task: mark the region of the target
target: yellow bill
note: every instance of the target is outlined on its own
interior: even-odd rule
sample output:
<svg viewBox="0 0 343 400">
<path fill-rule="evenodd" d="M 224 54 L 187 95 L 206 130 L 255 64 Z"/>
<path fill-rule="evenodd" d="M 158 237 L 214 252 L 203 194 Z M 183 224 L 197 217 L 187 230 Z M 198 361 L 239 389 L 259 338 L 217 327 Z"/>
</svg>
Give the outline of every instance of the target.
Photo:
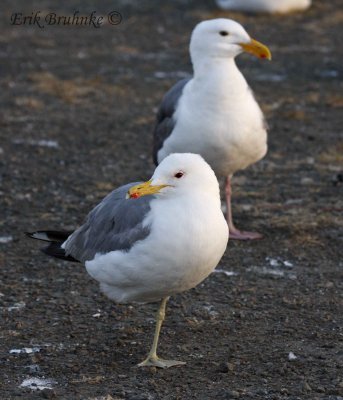
<svg viewBox="0 0 343 400">
<path fill-rule="evenodd" d="M 152 180 L 149 180 L 149 181 L 141 183 L 130 188 L 127 194 L 126 198 L 131 198 L 136 199 L 143 196 L 148 195 L 157 194 L 162 189 L 171 185 L 153 185 L 151 184 Z"/>
<path fill-rule="evenodd" d="M 272 57 L 269 48 L 263 44 L 253 39 L 248 43 L 239 43 L 239 44 L 243 49 L 246 52 L 255 55 L 256 57 L 271 60 Z"/>
</svg>

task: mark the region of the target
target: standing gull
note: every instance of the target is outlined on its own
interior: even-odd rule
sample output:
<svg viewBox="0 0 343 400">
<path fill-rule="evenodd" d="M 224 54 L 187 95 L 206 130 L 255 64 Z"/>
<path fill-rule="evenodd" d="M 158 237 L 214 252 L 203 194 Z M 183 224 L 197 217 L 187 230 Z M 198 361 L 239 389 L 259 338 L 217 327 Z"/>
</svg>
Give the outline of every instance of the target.
<svg viewBox="0 0 343 400">
<path fill-rule="evenodd" d="M 231 239 L 255 239 L 263 237 L 259 233 L 240 231 L 234 226 L 231 209 L 231 178 L 236 171 L 244 169 L 264 157 L 267 150 L 267 134 L 263 114 L 242 74 L 235 64 L 235 57 L 244 51 L 261 58 L 271 59 L 271 54 L 268 48 L 250 37 L 241 25 L 229 19 L 215 19 L 199 23 L 193 31 L 190 43 L 190 53 L 194 71 L 193 78 L 181 80 L 165 94 L 157 115 L 157 121 L 154 132 L 154 144 L 153 153 L 155 164 L 159 163 L 168 155 L 175 152 L 189 152 L 201 154 L 218 176 L 226 176 L 226 192 L 227 220 Z"/>
<path fill-rule="evenodd" d="M 287 13 L 295 11 L 300 11 L 309 8 L 311 4 L 311 0 L 216 0 L 218 6 L 224 10 L 239 11 L 257 13 Z"/>
<path fill-rule="evenodd" d="M 218 181 L 212 169 L 198 154 L 171 154 L 157 167 L 151 179 L 143 183 L 131 183 L 116 189 L 106 197 L 89 213 L 84 224 L 72 233 L 49 231 L 39 231 L 27 234 L 33 238 L 50 242 L 43 250 L 46 254 L 62 259 L 83 262 L 88 273 L 100 283 L 101 290 L 111 299 L 120 303 L 135 301 L 140 302 L 150 302 L 162 300 L 157 316 L 156 327 L 153 343 L 147 358 L 138 366 L 155 366 L 164 368 L 185 363 L 178 361 L 160 359 L 157 355 L 157 347 L 161 325 L 164 319 L 166 303 L 171 295 L 193 288 L 206 278 L 214 269 L 220 260 L 226 248 L 228 239 L 228 228 L 220 208 L 220 198 Z"/>
</svg>

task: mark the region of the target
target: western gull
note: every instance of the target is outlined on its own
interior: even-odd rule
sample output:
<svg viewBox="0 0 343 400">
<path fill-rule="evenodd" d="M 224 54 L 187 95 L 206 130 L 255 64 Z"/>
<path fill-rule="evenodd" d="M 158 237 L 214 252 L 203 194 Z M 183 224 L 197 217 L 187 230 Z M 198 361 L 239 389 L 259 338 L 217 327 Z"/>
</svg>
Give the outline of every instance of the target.
<svg viewBox="0 0 343 400">
<path fill-rule="evenodd" d="M 137 302 L 152 302 L 162 300 L 156 318 L 156 328 L 152 346 L 147 358 L 138 366 L 154 366 L 164 368 L 185 363 L 179 361 L 163 360 L 157 356 L 157 347 L 161 325 L 165 316 L 165 308 L 169 296 L 193 288 L 206 278 L 214 269 L 220 260 L 226 248 L 228 239 L 228 227 L 220 207 L 220 197 L 218 181 L 212 169 L 199 155 L 183 153 L 167 156 L 156 169 L 151 179 L 147 182 L 131 183 L 120 187 L 109 194 L 89 213 L 84 224 L 73 232 L 37 231 L 26 234 L 32 238 L 50 242 L 43 250 L 48 255 L 71 261 L 77 261 L 84 264 L 88 273 L 100 283 L 100 288 L 104 294 L 118 303 Z"/>
<path fill-rule="evenodd" d="M 157 120 L 154 131 L 153 157 L 156 165 L 171 153 L 187 152 L 198 153 L 209 163 L 218 176 L 226 176 L 226 193 L 227 219 L 231 239 L 257 239 L 263 236 L 255 232 L 240 231 L 235 226 L 232 219 L 231 202 L 231 178 L 236 171 L 244 169 L 264 157 L 267 150 L 267 135 L 266 126 L 262 112 L 250 88 L 235 62 L 235 57 L 244 51 L 261 58 L 271 59 L 271 53 L 266 46 L 251 38 L 241 25 L 232 20 L 222 18 L 200 22 L 193 31 L 190 42 L 190 54 L 194 71 L 193 78 L 180 80 L 165 94 L 157 114 Z"/>
<path fill-rule="evenodd" d="M 225 10 L 238 11 L 257 13 L 287 13 L 295 11 L 300 11 L 309 8 L 311 4 L 311 0 L 216 0 L 217 6 Z"/>
</svg>

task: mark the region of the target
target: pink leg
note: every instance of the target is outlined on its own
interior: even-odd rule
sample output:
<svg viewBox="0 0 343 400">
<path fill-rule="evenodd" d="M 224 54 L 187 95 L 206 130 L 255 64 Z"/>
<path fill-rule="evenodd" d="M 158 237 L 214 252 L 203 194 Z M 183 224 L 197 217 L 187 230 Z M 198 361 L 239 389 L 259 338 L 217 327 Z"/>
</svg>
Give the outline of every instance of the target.
<svg viewBox="0 0 343 400">
<path fill-rule="evenodd" d="M 229 239 L 244 240 L 251 240 L 260 239 L 264 236 L 256 232 L 242 231 L 238 230 L 234 225 L 232 217 L 231 198 L 232 193 L 231 186 L 231 178 L 229 175 L 226 179 L 225 190 L 226 197 L 227 215 L 227 221 L 229 229 Z"/>
</svg>

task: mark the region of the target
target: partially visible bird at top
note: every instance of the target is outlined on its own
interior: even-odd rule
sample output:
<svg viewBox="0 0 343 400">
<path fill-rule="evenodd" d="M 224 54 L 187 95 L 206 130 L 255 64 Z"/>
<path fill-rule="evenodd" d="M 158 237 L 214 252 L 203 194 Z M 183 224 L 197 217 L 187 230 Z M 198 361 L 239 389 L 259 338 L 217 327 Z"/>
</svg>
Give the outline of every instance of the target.
<svg viewBox="0 0 343 400">
<path fill-rule="evenodd" d="M 138 366 L 154 366 L 163 368 L 185 364 L 181 361 L 165 360 L 158 357 L 157 348 L 161 326 L 164 319 L 167 300 L 170 296 L 195 287 L 209 275 L 217 265 L 226 249 L 229 231 L 220 207 L 220 196 L 218 182 L 212 168 L 197 154 L 172 154 L 159 165 L 149 181 L 128 184 L 116 189 L 103 199 L 88 215 L 83 225 L 73 232 L 47 231 L 39 231 L 27 233 L 29 237 L 48 242 L 48 246 L 42 249 L 48 255 L 68 261 L 76 261 L 84 264 L 88 273 L 100 283 L 101 290 L 111 299 L 119 303 L 161 301 L 156 320 L 156 327 L 153 343 L 147 358 Z"/>
<path fill-rule="evenodd" d="M 258 239 L 263 236 L 256 232 L 242 231 L 235 227 L 232 217 L 231 202 L 231 180 L 234 173 L 247 167 L 263 158 L 267 151 L 267 132 L 264 117 L 251 89 L 235 63 L 235 57 L 243 52 L 251 53 L 257 57 L 270 60 L 271 56 L 270 50 L 263 44 L 251 38 L 242 26 L 233 20 L 221 18 L 201 22 L 193 30 L 190 42 L 190 54 L 193 66 L 193 77 L 179 81 L 166 93 L 159 108 L 154 133 L 153 157 L 156 164 L 160 163 L 165 157 L 172 153 L 189 152 L 201 154 L 211 166 L 218 177 L 226 177 L 225 193 L 226 197 L 227 219 L 231 239 Z"/>
<path fill-rule="evenodd" d="M 311 0 L 216 0 L 218 7 L 224 10 L 235 11 L 239 11 L 251 13 L 277 13 L 284 14 L 296 11 L 301 11 L 305 10 L 311 6 Z"/>
</svg>

